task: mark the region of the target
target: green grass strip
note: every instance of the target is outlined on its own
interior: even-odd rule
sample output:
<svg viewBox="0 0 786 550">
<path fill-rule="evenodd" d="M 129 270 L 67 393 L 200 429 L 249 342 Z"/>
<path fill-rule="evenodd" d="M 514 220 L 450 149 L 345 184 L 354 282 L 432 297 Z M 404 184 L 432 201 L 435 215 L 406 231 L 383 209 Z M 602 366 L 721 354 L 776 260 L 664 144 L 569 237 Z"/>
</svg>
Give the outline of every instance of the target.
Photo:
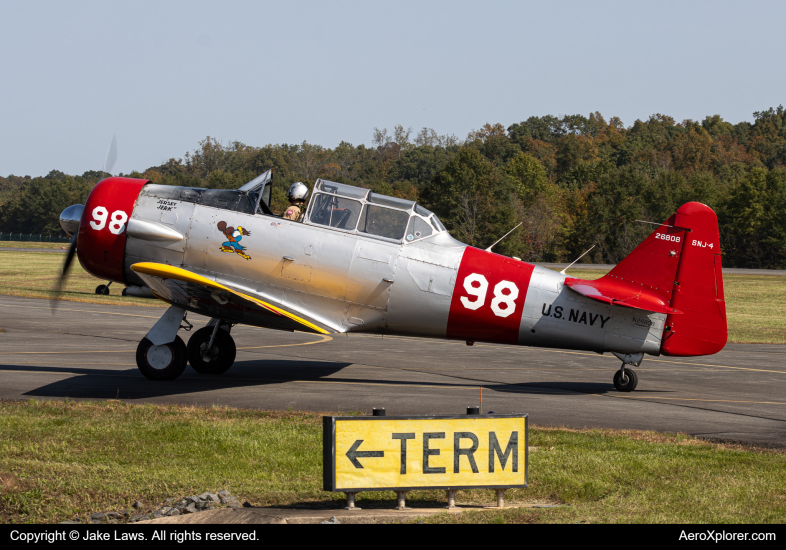
<svg viewBox="0 0 786 550">
<path fill-rule="evenodd" d="M 338 506 L 344 495 L 327 493 L 321 490 L 321 416 L 313 413 L 127 404 L 119 402 L 30 401 L 26 402 L 0 402 L 0 519 L 4 522 L 55 522 L 99 511 L 128 509 L 137 499 L 151 506 L 167 498 L 225 489 L 255 505 L 305 504 Z M 786 454 L 778 451 L 714 444 L 681 434 L 602 430 L 576 430 L 534 427 L 530 434 L 530 488 L 507 491 L 507 502 L 558 503 L 569 506 L 552 509 L 526 509 L 437 516 L 426 521 L 451 522 L 782 522 L 786 519 Z M 444 504 L 443 491 L 414 491 L 407 496 L 411 506 Z M 492 505 L 495 496 L 490 490 L 459 491 L 458 502 Z M 393 492 L 360 494 L 360 506 L 364 499 L 394 503 Z"/>
</svg>

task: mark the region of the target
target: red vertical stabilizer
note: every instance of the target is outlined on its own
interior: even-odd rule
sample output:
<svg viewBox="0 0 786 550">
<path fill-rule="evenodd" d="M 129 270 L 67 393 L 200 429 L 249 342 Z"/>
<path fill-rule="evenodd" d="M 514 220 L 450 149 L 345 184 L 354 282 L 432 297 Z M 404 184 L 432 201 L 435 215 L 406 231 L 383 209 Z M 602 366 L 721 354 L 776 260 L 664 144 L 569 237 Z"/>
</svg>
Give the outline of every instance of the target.
<svg viewBox="0 0 786 550">
<path fill-rule="evenodd" d="M 660 351 L 665 355 L 688 356 L 715 354 L 723 348 L 727 340 L 727 329 L 717 217 L 708 206 L 695 202 L 684 205 L 604 277 L 593 281 L 567 278 L 565 284 L 581 294 L 596 300 L 614 305 L 667 314 L 666 326 Z"/>
</svg>

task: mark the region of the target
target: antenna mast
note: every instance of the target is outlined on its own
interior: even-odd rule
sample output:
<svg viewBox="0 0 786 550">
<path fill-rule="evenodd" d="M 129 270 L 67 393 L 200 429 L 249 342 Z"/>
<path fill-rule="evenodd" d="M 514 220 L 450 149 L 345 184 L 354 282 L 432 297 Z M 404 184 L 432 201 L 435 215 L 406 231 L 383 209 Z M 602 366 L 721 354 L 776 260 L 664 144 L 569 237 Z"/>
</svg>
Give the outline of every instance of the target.
<svg viewBox="0 0 786 550">
<path fill-rule="evenodd" d="M 492 251 L 492 248 L 521 225 L 523 224 L 523 221 L 522 221 L 502 237 L 494 243 L 488 247 L 485 251 L 490 252 Z"/>
<path fill-rule="evenodd" d="M 583 257 L 597 245 L 592 245 L 592 247 L 586 251 L 580 256 L 560 272 L 562 274 L 566 274 L 567 269 L 571 267 L 579 260 Z"/>
</svg>

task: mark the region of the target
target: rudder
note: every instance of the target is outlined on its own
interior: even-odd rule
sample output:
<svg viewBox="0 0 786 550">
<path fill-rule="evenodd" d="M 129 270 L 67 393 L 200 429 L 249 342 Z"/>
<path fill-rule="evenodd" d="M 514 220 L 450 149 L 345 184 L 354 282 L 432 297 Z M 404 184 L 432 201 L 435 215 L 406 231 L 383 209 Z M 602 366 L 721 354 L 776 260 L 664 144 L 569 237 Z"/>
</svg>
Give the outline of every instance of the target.
<svg viewBox="0 0 786 550">
<path fill-rule="evenodd" d="M 677 270 L 671 304 L 676 309 L 683 312 L 679 315 L 668 315 L 661 350 L 665 355 L 682 356 L 708 355 L 719 352 L 726 344 L 728 335 L 722 272 L 722 267 L 717 216 L 711 208 L 700 203 L 693 202 L 683 205 L 674 216 L 674 225 L 687 229 Z"/>
</svg>

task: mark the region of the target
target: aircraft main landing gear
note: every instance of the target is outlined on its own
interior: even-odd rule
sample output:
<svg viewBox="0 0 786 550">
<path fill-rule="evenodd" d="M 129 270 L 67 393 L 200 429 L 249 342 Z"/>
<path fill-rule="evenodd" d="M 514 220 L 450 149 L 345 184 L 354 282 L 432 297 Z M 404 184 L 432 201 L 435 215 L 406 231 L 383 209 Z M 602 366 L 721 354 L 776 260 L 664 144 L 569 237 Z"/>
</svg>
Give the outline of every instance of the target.
<svg viewBox="0 0 786 550">
<path fill-rule="evenodd" d="M 137 349 L 136 358 L 138 368 L 145 377 L 152 380 L 173 380 L 182 374 L 189 362 L 198 373 L 207 374 L 223 374 L 233 365 L 236 355 L 236 348 L 234 340 L 230 334 L 231 324 L 214 318 L 206 326 L 192 334 L 187 347 L 177 334 L 180 329 L 191 330 L 192 326 L 185 318 L 186 311 L 178 306 L 172 305 L 141 341 Z"/>
<path fill-rule="evenodd" d="M 163 315 L 140 342 L 136 352 L 136 362 L 141 373 L 150 380 L 174 380 L 182 374 L 188 363 L 186 345 L 177 334 L 182 327 L 190 331 L 191 325 L 185 318 L 185 310 L 173 305 Z M 187 326 L 181 326 L 184 321 Z"/>
<path fill-rule="evenodd" d="M 627 366 L 639 366 L 643 359 L 643 352 L 630 354 L 615 352 L 610 352 L 621 360 L 622 364 L 619 370 L 614 374 L 613 381 L 615 387 L 618 391 L 625 392 L 630 392 L 634 390 L 638 383 L 638 375 L 631 369 Z"/>
<path fill-rule="evenodd" d="M 187 366 L 187 352 L 186 345 L 180 337 L 176 336 L 173 342 L 156 346 L 147 338 L 143 338 L 139 343 L 136 354 L 136 361 L 139 369 L 144 376 L 151 380 L 173 380 L 180 376 Z"/>
<path fill-rule="evenodd" d="M 229 326 L 214 319 L 205 327 L 195 332 L 189 340 L 187 348 L 188 360 L 194 370 L 201 374 L 221 374 L 227 371 L 233 364 L 236 356 L 236 346 L 232 337 L 229 332 Z"/>
</svg>

